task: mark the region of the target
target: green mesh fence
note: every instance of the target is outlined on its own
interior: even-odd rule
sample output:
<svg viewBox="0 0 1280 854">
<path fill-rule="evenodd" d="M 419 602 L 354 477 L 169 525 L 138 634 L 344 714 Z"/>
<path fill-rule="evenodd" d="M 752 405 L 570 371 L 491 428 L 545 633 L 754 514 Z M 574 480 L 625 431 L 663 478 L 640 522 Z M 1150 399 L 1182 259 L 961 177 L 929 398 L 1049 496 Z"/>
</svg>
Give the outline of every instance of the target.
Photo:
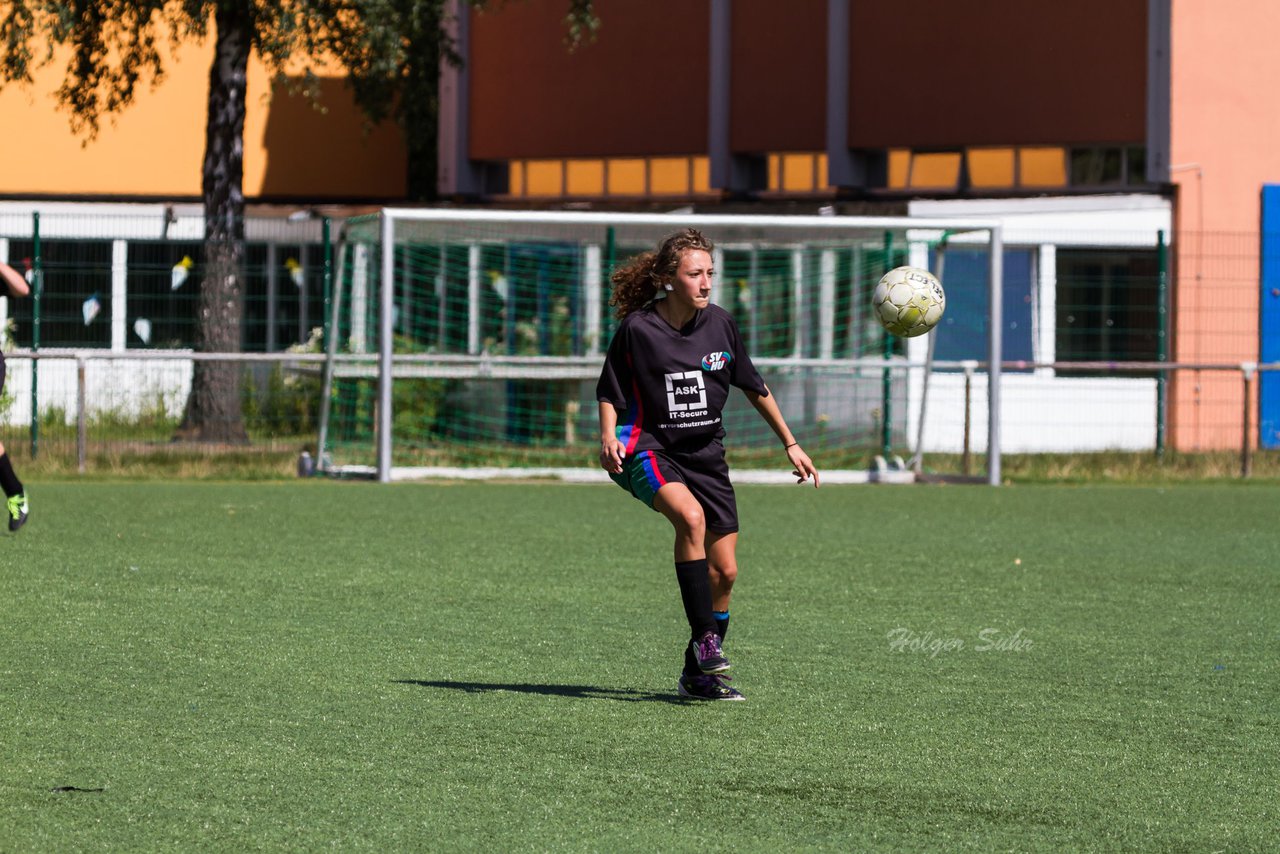
<svg viewBox="0 0 1280 854">
<path fill-rule="evenodd" d="M 4 394 L 0 398 L 0 442 L 49 469 L 113 467 L 138 455 L 172 455 L 192 381 L 191 354 L 197 343 L 198 293 L 203 275 L 203 218 L 198 208 L 155 205 L 107 206 L 65 205 L 42 213 L 0 211 L 0 258 L 25 275 L 33 289 L 29 297 L 0 299 L 0 320 L 8 365 Z M 272 217 L 246 219 L 240 284 L 242 313 L 238 346 L 233 355 L 311 350 L 318 354 L 325 313 L 324 224 L 320 219 Z M 284 357 L 273 362 L 238 362 L 237 420 L 249 442 L 234 453 L 267 451 L 295 457 L 303 446 L 315 443 L 320 396 L 318 380 L 298 373 Z M 76 352 L 90 357 L 78 375 Z M 199 453 L 221 453 L 229 449 L 203 445 Z"/>
<path fill-rule="evenodd" d="M 393 297 L 390 455 L 395 466 L 594 466 L 597 428 L 594 383 L 615 324 L 608 304 L 607 272 L 678 226 L 696 223 L 717 243 L 715 300 L 732 313 L 794 431 L 824 468 L 866 468 L 875 457 L 927 452 L 926 470 L 943 471 L 981 471 L 988 442 L 987 358 L 991 325 L 989 236 L 983 229 L 914 220 L 870 223 L 848 218 L 684 217 L 648 223 L 630 215 L 525 216 L 492 212 L 456 218 L 391 211 L 393 252 L 381 253 L 382 216 L 335 221 L 327 244 L 322 220 L 301 216 L 246 219 L 239 347 L 227 357 L 239 373 L 238 410 L 250 447 L 294 457 L 327 430 L 326 452 L 334 467 L 379 463 L 381 313 L 384 277 Z M 1003 450 L 1007 453 L 1219 451 L 1257 440 L 1259 417 L 1244 362 L 1255 357 L 1258 331 L 1257 234 L 1180 234 L 1047 231 L 1010 229 L 1002 253 Z M 198 320 L 197 294 L 204 271 L 202 218 L 196 207 L 65 205 L 36 215 L 0 205 L 0 256 L 39 285 L 39 298 L 0 299 L 9 374 L 0 404 L 0 439 L 12 453 L 74 464 L 81 453 L 105 466 L 127 454 L 173 451 L 191 382 Z M 925 340 L 886 341 L 866 302 L 882 270 L 904 262 L 941 270 L 949 305 L 936 337 L 935 368 L 924 392 Z M 725 420 L 735 464 L 777 468 L 774 437 L 736 392 Z M 88 354 L 84 400 L 78 395 L 77 354 Z M 323 371 L 325 343 L 335 345 L 327 394 Z M 290 351 L 311 351 L 320 361 L 304 364 Z M 235 360 L 270 353 L 268 362 Z"/>
<path fill-rule="evenodd" d="M 42 279 L 39 306 L 34 299 L 9 300 L 4 318 L 12 321 L 10 337 L 14 346 L 114 348 L 120 350 L 191 348 L 196 342 L 197 292 L 203 272 L 202 241 L 203 222 L 201 216 L 168 217 L 159 208 L 154 216 L 82 214 L 0 215 L 0 259 L 32 278 L 38 266 Z M 275 218 L 247 220 L 241 288 L 243 304 L 241 351 L 272 352 L 307 341 L 324 320 L 324 245 L 321 220 L 292 221 Z"/>
</svg>

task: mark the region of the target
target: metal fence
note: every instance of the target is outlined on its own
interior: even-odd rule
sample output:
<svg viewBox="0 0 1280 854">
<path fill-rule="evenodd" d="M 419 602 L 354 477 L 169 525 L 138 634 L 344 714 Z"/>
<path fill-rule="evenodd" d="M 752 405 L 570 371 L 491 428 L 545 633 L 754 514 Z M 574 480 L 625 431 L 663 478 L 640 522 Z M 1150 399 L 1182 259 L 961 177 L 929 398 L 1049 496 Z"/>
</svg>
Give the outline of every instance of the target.
<svg viewBox="0 0 1280 854">
<path fill-rule="evenodd" d="M 256 457 L 289 467 L 301 452 L 317 453 L 324 355 L 316 353 L 212 354 L 177 351 L 50 350 L 7 354 L 7 380 L 0 401 L 0 439 L 18 460 L 40 460 L 45 467 L 61 471 L 111 471 L 131 461 L 159 461 L 184 454 Z M 1002 436 L 1006 455 L 1125 453 L 1159 458 L 1175 447 L 1162 433 L 1161 388 L 1180 382 L 1213 382 L 1236 387 L 1237 408 L 1220 411 L 1215 427 L 1233 430 L 1239 475 L 1250 476 L 1259 444 L 1258 378 L 1280 370 L 1280 363 L 1034 363 L 1011 361 L 1003 364 Z M 969 475 L 980 469 L 987 447 L 985 363 L 944 361 L 935 366 L 926 395 L 914 399 L 909 392 L 923 381 L 924 365 L 896 357 L 887 363 L 868 360 L 838 364 L 802 377 L 786 365 L 761 364 L 790 420 L 817 425 L 801 437 L 820 464 L 845 468 L 870 466 L 882 451 L 878 394 L 883 371 L 890 370 L 895 397 L 894 449 L 905 458 L 919 451 L 922 472 Z M 539 366 L 539 388 L 573 387 L 572 394 L 521 428 L 555 437 L 539 454 L 507 436 L 479 437 L 485 464 L 513 466 L 536 464 L 591 466 L 593 459 L 594 416 L 591 373 L 596 364 Z M 510 383 L 533 367 L 522 363 L 516 374 L 500 365 L 462 364 L 456 356 L 398 356 L 394 372 L 416 384 L 405 389 L 404 416 L 439 417 L 422 388 L 441 393 L 440 403 L 477 402 L 486 407 L 507 397 Z M 196 362 L 236 366 L 243 441 L 183 443 L 183 418 Z M 479 464 L 480 457 L 456 456 L 445 450 L 457 437 L 442 436 L 438 444 L 420 443 L 405 451 L 405 462 L 431 460 L 456 465 Z M 744 455 L 773 447 L 752 438 L 755 420 L 743 405 L 729 410 L 725 421 Z M 372 357 L 342 356 L 337 382 L 374 381 Z M 356 435 L 330 436 L 330 441 L 356 441 L 372 448 L 374 392 L 368 386 Z M 564 383 L 546 379 L 558 370 L 564 373 Z"/>
<path fill-rule="evenodd" d="M 0 400 L 0 439 L 17 459 L 38 460 L 45 469 L 68 471 L 112 470 L 133 462 L 157 462 L 183 455 L 233 455 L 287 460 L 314 446 L 320 397 L 319 367 L 323 357 L 318 354 L 211 354 L 186 351 L 129 351 L 122 353 L 84 349 L 51 349 L 38 352 L 18 351 L 6 355 L 7 379 Z M 184 418 L 196 363 L 231 366 L 239 405 L 236 421 L 226 432 L 239 437 L 219 442 L 184 442 Z"/>
<path fill-rule="evenodd" d="M 0 404 L 0 439 L 14 452 L 90 472 L 123 455 L 176 453 L 195 361 L 219 361 L 236 366 L 246 446 L 203 448 L 202 453 L 294 453 L 316 442 L 323 329 L 346 224 L 305 216 L 247 220 L 240 353 L 193 353 L 203 222 L 198 209 L 156 205 L 135 214 L 95 214 L 90 206 L 39 215 L 0 214 L 0 257 L 29 276 L 39 298 L 0 301 L 9 376 Z M 1280 382 L 1271 364 L 1255 364 L 1265 330 L 1260 327 L 1260 234 L 1200 233 L 1117 235 L 1059 232 L 1005 240 L 1001 442 L 1005 454 L 1236 453 L 1245 472 L 1255 449 L 1280 447 L 1280 413 L 1265 390 Z M 921 340 L 890 348 L 884 359 L 863 304 L 868 284 L 840 265 L 830 324 L 798 302 L 796 253 L 750 254 L 726 249 L 721 285 L 762 363 L 781 355 L 820 359 L 828 352 L 842 375 L 861 378 L 837 387 L 814 373 L 785 395 L 786 406 L 808 408 L 802 420 L 822 430 L 826 450 L 843 462 L 867 461 L 890 446 L 905 457 L 919 451 L 953 472 L 986 451 L 985 323 L 990 315 L 981 263 L 960 245 L 947 252 L 948 313 L 937 337 L 935 372 L 925 381 Z M 546 268 L 565 267 L 565 312 L 550 298 L 546 314 L 510 315 L 519 277 L 483 279 L 479 334 L 452 320 L 472 284 L 444 263 L 438 276 L 405 279 L 401 336 L 418 361 L 448 354 L 525 353 L 531 340 L 585 346 L 569 283 L 582 279 L 572 255 Z M 567 425 L 564 409 L 546 414 L 557 423 L 535 432 L 565 436 L 566 445 L 593 434 L 589 389 Z M 479 381 L 450 387 L 457 401 L 500 399 Z M 794 327 L 783 329 L 761 313 L 780 306 Z M 920 255 L 893 259 L 915 263 L 937 260 L 931 245 Z M 600 310 L 602 295 L 587 302 Z"/>
</svg>

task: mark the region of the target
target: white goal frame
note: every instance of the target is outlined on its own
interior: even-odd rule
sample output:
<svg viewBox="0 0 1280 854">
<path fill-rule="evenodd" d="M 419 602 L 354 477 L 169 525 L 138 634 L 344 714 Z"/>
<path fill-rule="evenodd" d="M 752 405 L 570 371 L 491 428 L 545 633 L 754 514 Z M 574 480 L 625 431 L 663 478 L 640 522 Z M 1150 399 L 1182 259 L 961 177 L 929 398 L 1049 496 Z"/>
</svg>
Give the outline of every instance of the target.
<svg viewBox="0 0 1280 854">
<path fill-rule="evenodd" d="M 670 229 L 694 227 L 714 234 L 717 228 L 757 228 L 775 233 L 793 231 L 800 233 L 883 229 L 957 235 L 985 233 L 987 237 L 989 295 L 987 360 L 976 365 L 987 372 L 987 484 L 1001 484 L 1001 458 L 1000 447 L 1003 261 L 1003 234 L 1001 222 L 991 220 L 935 219 L 910 217 L 788 216 L 715 214 L 638 214 L 632 213 L 512 211 L 448 209 L 384 208 L 378 212 L 381 253 L 380 264 L 381 280 L 379 313 L 379 349 L 373 371 L 377 376 L 376 465 L 371 474 L 382 483 L 395 479 L 392 466 L 392 387 L 397 363 L 420 361 L 421 357 L 393 357 L 393 331 L 395 304 L 395 230 L 396 222 L 554 225 L 606 228 L 613 226 L 638 226 Z M 923 369 L 925 362 L 894 361 L 895 368 Z M 934 367 L 960 367 L 961 363 L 953 365 L 935 361 Z M 854 365 L 868 360 L 844 360 L 842 364 Z M 500 358 L 492 358 L 494 364 L 506 361 Z M 953 236 L 955 244 L 963 241 Z"/>
</svg>

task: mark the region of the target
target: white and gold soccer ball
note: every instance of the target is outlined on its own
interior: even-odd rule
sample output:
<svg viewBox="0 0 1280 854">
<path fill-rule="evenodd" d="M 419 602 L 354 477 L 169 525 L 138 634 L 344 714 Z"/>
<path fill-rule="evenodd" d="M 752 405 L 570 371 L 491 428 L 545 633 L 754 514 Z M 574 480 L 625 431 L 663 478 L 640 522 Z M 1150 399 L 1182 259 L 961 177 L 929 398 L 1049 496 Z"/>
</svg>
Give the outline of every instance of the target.
<svg viewBox="0 0 1280 854">
<path fill-rule="evenodd" d="M 939 280 L 927 270 L 910 266 L 901 266 L 890 271 L 881 278 L 873 293 L 872 304 L 876 317 L 885 329 L 895 336 L 909 338 L 927 333 L 937 325 L 945 310 L 945 293 Z"/>
</svg>

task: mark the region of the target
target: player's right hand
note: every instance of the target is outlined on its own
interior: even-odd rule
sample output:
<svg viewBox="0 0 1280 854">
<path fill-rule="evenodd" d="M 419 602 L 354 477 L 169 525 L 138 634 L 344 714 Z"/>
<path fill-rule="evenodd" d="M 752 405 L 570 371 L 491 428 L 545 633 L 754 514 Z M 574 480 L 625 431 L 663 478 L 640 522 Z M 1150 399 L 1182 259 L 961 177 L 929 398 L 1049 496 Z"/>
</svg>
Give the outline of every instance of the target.
<svg viewBox="0 0 1280 854">
<path fill-rule="evenodd" d="M 626 452 L 624 444 L 615 438 L 602 440 L 600 456 L 600 463 L 603 469 L 612 474 L 622 473 L 622 462 Z"/>
</svg>

